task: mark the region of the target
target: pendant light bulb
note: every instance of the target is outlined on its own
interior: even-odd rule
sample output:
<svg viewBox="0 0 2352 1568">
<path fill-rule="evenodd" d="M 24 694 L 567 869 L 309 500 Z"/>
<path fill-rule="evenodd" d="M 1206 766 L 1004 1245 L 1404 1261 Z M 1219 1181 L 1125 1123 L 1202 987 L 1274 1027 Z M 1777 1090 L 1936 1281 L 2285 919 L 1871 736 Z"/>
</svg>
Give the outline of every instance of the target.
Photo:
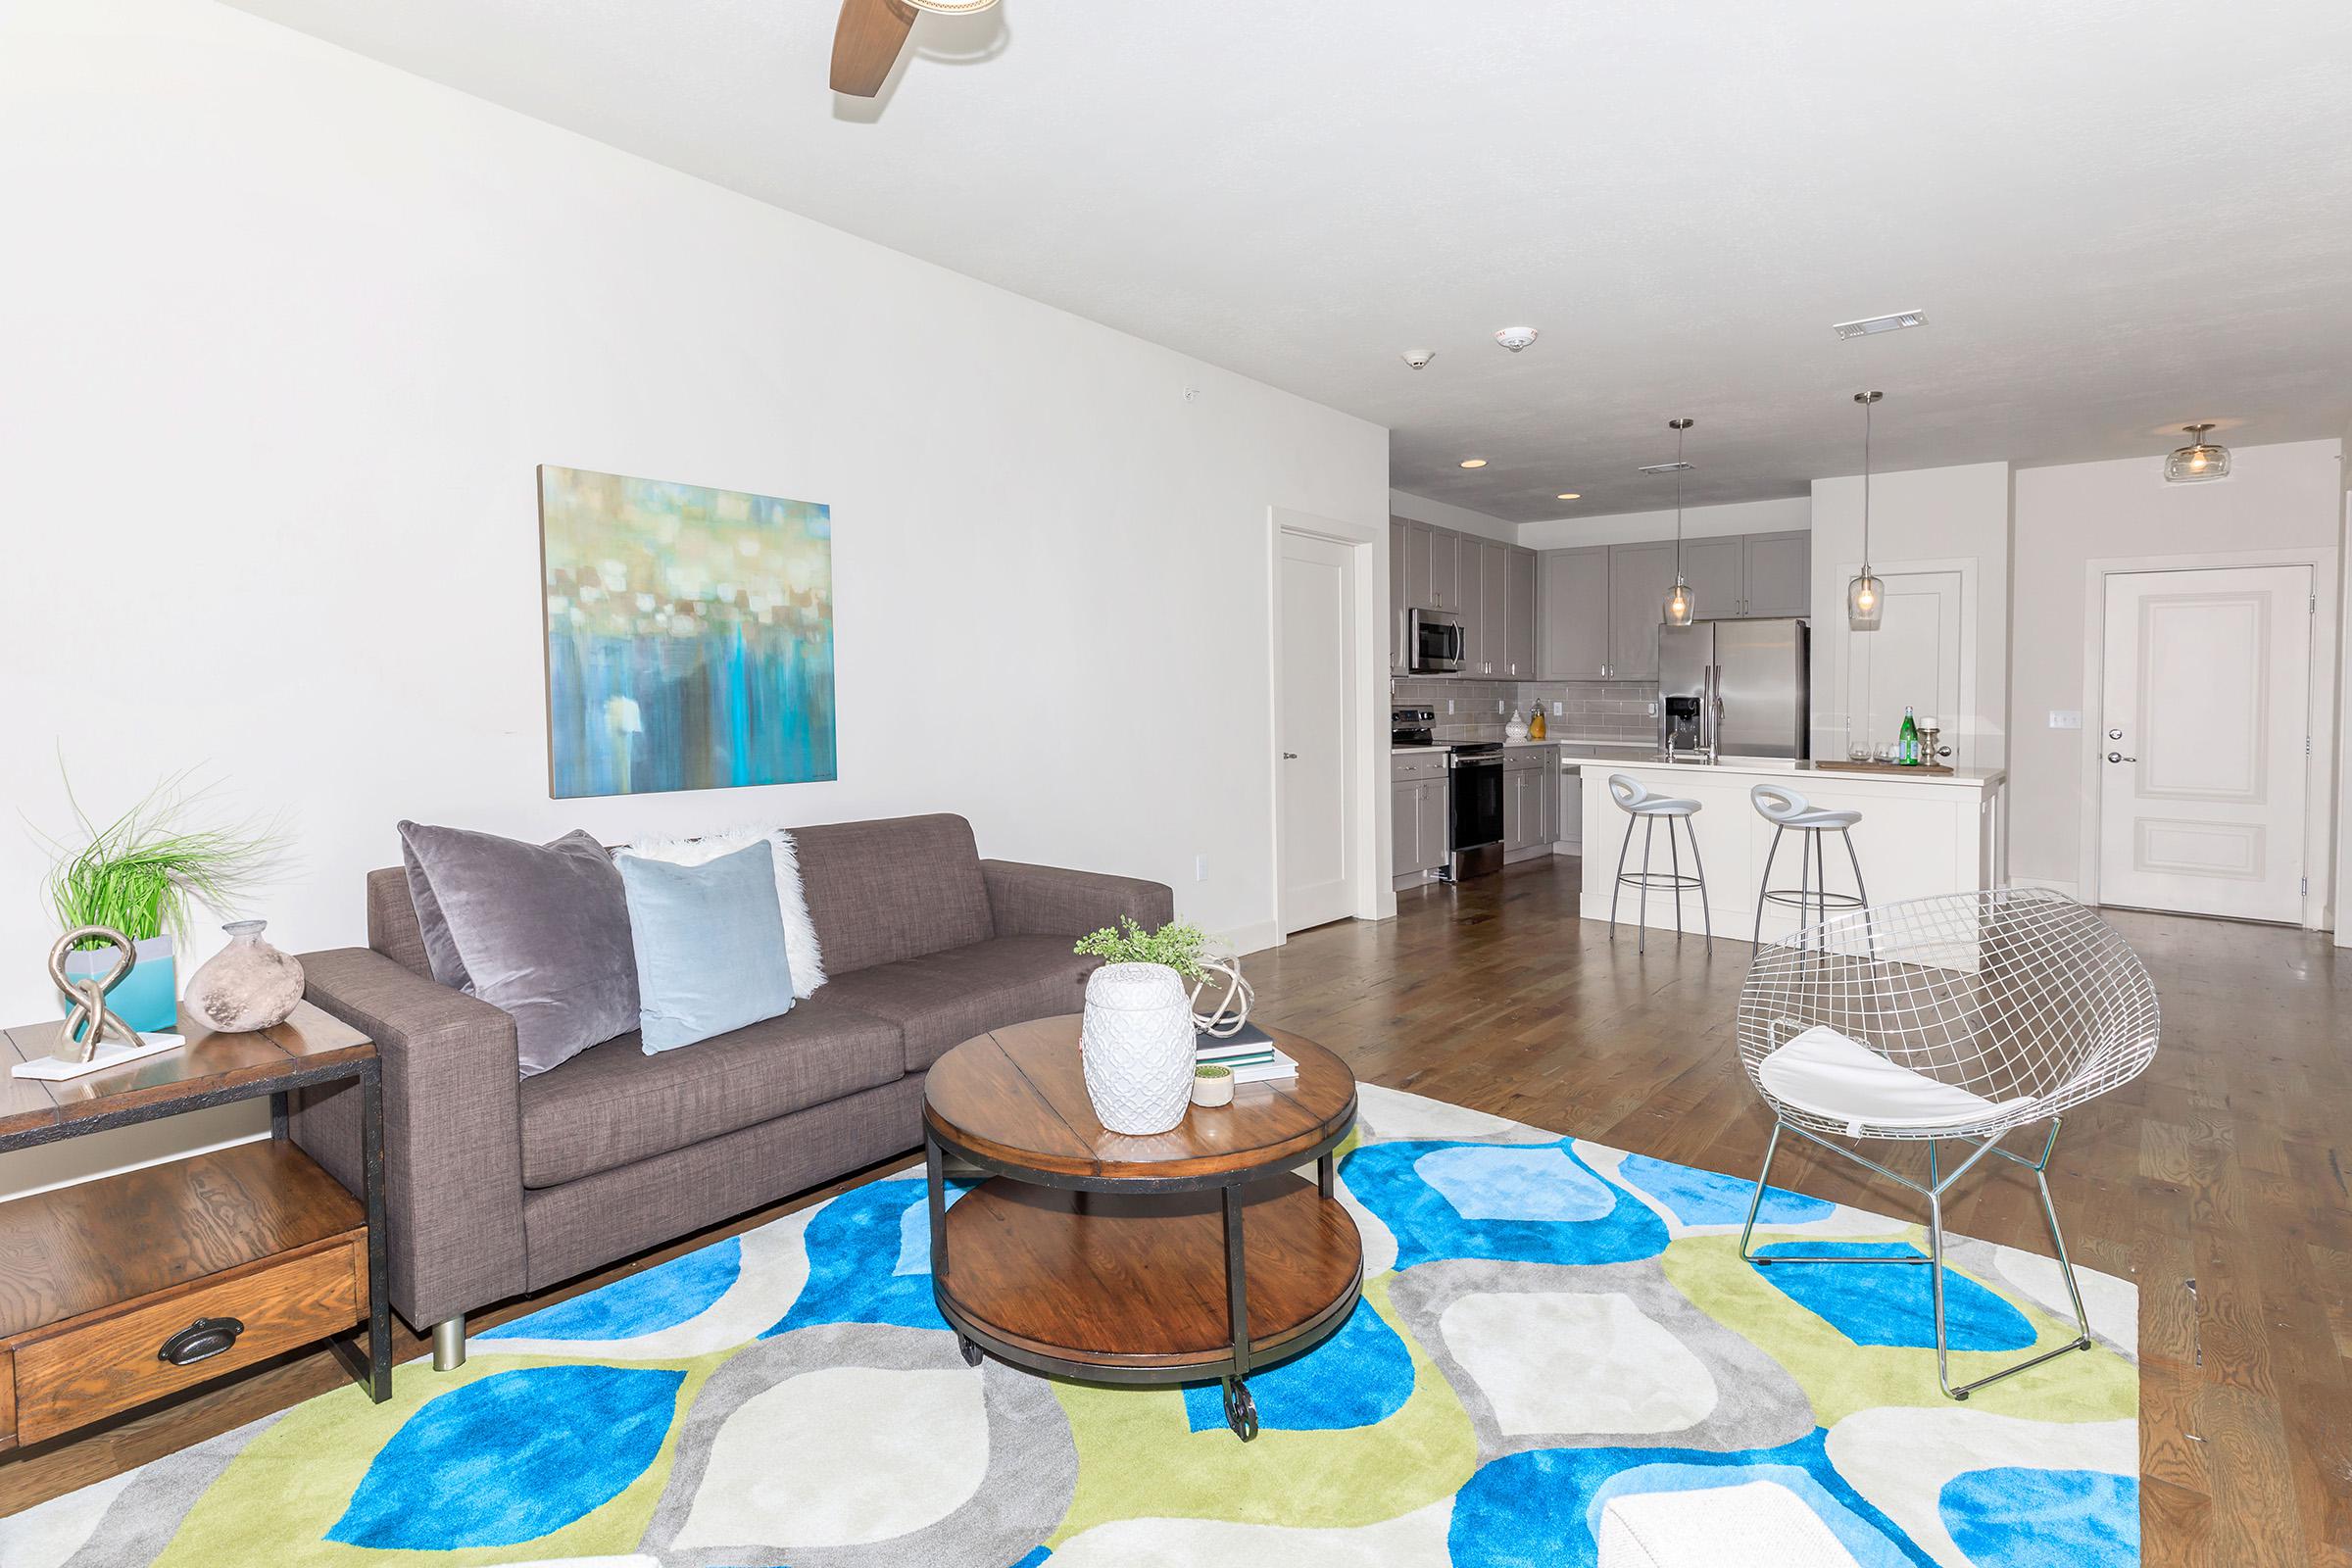
<svg viewBox="0 0 2352 1568">
<path fill-rule="evenodd" d="M 2176 450 L 2167 458 L 2164 473 L 2165 480 L 2175 483 L 2199 482 L 2226 477 L 2230 471 L 2230 454 L 2227 446 L 2207 440 L 2207 434 L 2215 427 L 2210 421 L 2183 426 L 2183 432 L 2191 437 L 2190 443 Z"/>
<path fill-rule="evenodd" d="M 1679 466 L 1683 458 L 1685 432 L 1695 422 L 1692 418 L 1686 416 L 1670 420 L 1669 426 L 1677 433 L 1676 459 L 1678 466 L 1676 476 L 1676 569 L 1675 580 L 1662 605 L 1662 620 L 1665 625 L 1681 627 L 1691 625 L 1694 612 L 1694 596 L 1684 576 L 1682 561 L 1683 513 L 1683 469 Z"/>
<path fill-rule="evenodd" d="M 1863 407 L 1865 415 L 1863 519 L 1861 564 L 1859 572 L 1848 584 L 1847 608 L 1849 630 L 1856 632 L 1873 632 L 1881 627 L 1884 610 L 1884 591 L 1882 583 L 1872 572 L 1870 559 L 1872 409 L 1885 395 L 1877 390 L 1854 393 L 1854 401 Z"/>
</svg>

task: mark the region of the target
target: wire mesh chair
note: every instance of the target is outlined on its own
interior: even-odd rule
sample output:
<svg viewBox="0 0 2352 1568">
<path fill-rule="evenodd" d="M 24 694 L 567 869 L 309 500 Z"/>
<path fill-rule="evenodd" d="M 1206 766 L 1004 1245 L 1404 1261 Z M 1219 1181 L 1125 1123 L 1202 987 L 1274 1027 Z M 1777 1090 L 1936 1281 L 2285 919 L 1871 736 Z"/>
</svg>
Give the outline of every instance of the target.
<svg viewBox="0 0 2352 1568">
<path fill-rule="evenodd" d="M 1743 1066 L 1777 1118 L 1740 1247 L 1747 1262 L 1925 1264 L 1931 1269 L 1939 1386 L 1951 1398 L 2091 1343 L 2087 1320 L 2046 1182 L 2046 1167 L 2065 1112 L 2139 1075 L 2156 1054 L 2160 1029 L 2159 1003 L 2144 964 L 2116 932 L 2086 907 L 2045 889 L 2007 888 L 1915 900 L 1842 913 L 1759 950 L 1738 1005 L 1737 1041 Z M 1990 1153 L 2031 1169 L 2077 1321 L 2077 1340 L 1957 1387 L 1950 1381 L 1945 1315 L 1942 1206 L 1951 1187 Z M 1753 1255 L 1750 1239 L 1783 1132 L 1801 1136 L 1927 1198 L 1931 1252 L 1922 1257 Z M 1929 1171 L 1924 1185 L 1831 1140 L 1836 1137 L 1926 1142 Z M 2007 1133 L 2047 1121 L 2047 1132 L 2032 1158 L 1999 1146 Z M 1948 1174 L 1938 1175 L 1937 1144 L 1948 1139 L 1975 1147 Z"/>
</svg>

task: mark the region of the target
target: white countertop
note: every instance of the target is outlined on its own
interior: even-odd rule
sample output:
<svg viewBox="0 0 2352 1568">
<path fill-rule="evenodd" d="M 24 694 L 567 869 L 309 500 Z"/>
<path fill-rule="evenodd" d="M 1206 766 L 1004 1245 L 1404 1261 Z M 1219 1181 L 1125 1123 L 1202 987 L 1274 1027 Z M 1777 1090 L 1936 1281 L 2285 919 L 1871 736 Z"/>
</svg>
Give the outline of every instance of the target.
<svg viewBox="0 0 2352 1568">
<path fill-rule="evenodd" d="M 1392 756 L 1421 754 L 1442 754 L 1450 751 L 1448 746 L 1432 744 L 1433 745 L 1392 745 Z"/>
<path fill-rule="evenodd" d="M 2005 769 L 1960 769 L 1944 775 L 1920 772 L 1862 771 L 1819 767 L 1813 762 L 1785 759 L 1725 757 L 1716 761 L 1665 761 L 1653 751 L 1639 759 L 1614 760 L 1616 765 L 1627 770 L 1672 774 L 1782 778 L 1794 774 L 1803 775 L 1818 789 L 1880 785 L 1907 788 L 1937 788 L 1979 791 L 2005 781 Z"/>
</svg>

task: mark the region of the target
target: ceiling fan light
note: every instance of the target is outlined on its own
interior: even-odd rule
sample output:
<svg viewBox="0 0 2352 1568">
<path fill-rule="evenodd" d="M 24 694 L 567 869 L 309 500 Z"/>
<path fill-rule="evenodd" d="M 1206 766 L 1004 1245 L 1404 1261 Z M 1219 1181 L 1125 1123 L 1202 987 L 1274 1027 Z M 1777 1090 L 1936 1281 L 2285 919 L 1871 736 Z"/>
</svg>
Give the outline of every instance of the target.
<svg viewBox="0 0 2352 1568">
<path fill-rule="evenodd" d="M 1001 0 L 905 0 L 915 9 L 940 15 L 966 15 L 994 8 Z"/>
<path fill-rule="evenodd" d="M 2167 482 L 2180 483 L 2201 482 L 2226 477 L 2230 469 L 2230 452 L 2226 446 L 2206 440 L 2206 433 L 2214 427 L 2210 422 L 2183 426 L 2184 431 L 2192 437 L 2191 442 L 2172 452 L 2166 461 L 2164 476 Z"/>
</svg>

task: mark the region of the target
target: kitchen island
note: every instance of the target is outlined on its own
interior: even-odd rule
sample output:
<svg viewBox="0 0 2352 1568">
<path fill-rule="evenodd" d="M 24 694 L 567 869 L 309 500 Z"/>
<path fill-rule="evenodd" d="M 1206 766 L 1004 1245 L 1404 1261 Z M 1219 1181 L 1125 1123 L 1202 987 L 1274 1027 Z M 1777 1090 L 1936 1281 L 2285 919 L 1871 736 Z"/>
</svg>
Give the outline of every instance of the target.
<svg viewBox="0 0 2352 1568">
<path fill-rule="evenodd" d="M 1641 760 L 1594 760 L 1584 764 L 1582 895 L 1585 918 L 1607 920 L 1627 817 L 1605 786 L 1611 773 L 1631 775 L 1654 794 L 1696 800 L 1702 808 L 1691 820 L 1707 879 L 1707 905 L 1716 936 L 1747 941 L 1754 921 L 1760 878 L 1776 828 L 1755 810 L 1748 793 L 1758 783 L 1784 784 L 1816 808 L 1861 812 L 1851 837 L 1873 905 L 2001 885 L 2006 879 L 2005 771 L 1974 769 L 1945 774 L 1843 771 L 1785 760 L 1725 758 L 1717 761 L 1667 761 L 1654 757 Z M 1785 834 L 1772 872 L 1775 887 L 1799 885 L 1802 834 Z M 1822 840 L 1832 893 L 1853 891 L 1853 868 L 1835 835 Z M 1777 904 L 1764 906 L 1763 937 L 1768 941 L 1798 928 L 1796 910 Z M 1672 931 L 1675 921 L 1675 898 L 1653 890 L 1647 897 L 1647 924 Z M 1641 890 L 1627 887 L 1618 900 L 1617 920 L 1628 925 L 1641 921 Z M 1684 929 L 1695 933 L 1703 928 L 1697 894 L 1684 895 Z M 1672 869 L 1662 822 L 1649 863 L 1652 872 Z M 1625 869 L 1641 868 L 1643 828 L 1637 822 Z"/>
</svg>

